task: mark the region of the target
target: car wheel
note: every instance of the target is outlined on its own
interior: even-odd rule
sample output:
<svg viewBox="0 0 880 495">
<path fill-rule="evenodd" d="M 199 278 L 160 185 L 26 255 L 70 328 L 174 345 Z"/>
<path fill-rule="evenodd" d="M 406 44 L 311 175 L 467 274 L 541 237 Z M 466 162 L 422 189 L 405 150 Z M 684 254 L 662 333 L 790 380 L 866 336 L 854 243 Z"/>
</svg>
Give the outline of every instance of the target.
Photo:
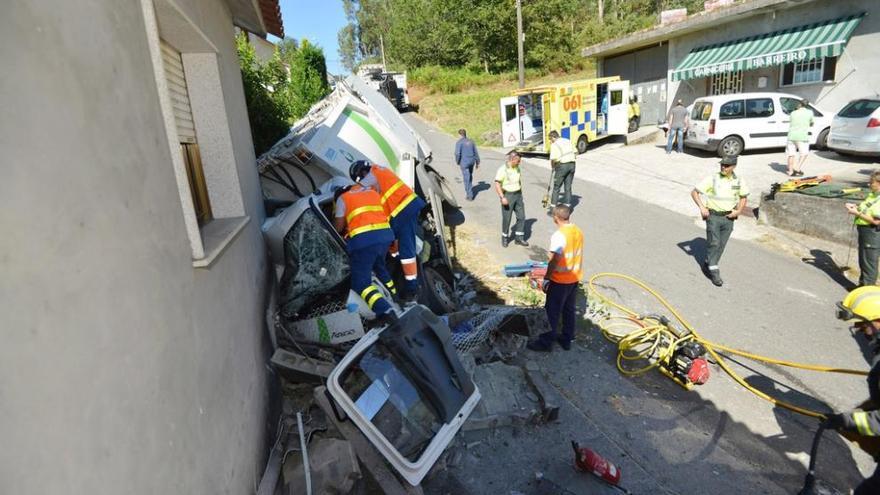
<svg viewBox="0 0 880 495">
<path fill-rule="evenodd" d="M 420 290 L 419 301 L 428 307 L 433 312 L 438 315 L 446 314 L 455 311 L 457 307 L 454 296 L 454 289 L 444 278 L 438 271 L 433 268 L 423 266 L 420 275 Z"/>
<path fill-rule="evenodd" d="M 586 135 L 582 135 L 578 138 L 577 145 L 577 151 L 580 155 L 587 152 L 588 143 L 589 145 L 588 139 Z"/>
<path fill-rule="evenodd" d="M 725 138 L 719 143 L 717 152 L 720 157 L 735 157 L 742 153 L 744 146 L 742 139 L 736 136 L 730 136 Z"/>
<path fill-rule="evenodd" d="M 818 136 L 816 142 L 816 148 L 820 150 L 824 150 L 828 149 L 827 145 L 827 141 L 829 132 L 829 129 L 824 129 Z"/>
<path fill-rule="evenodd" d="M 442 176 L 434 170 L 428 170 L 428 175 L 434 189 L 438 194 L 443 202 L 450 207 L 454 209 L 459 208 L 457 201 L 448 183 L 443 176 Z"/>
</svg>

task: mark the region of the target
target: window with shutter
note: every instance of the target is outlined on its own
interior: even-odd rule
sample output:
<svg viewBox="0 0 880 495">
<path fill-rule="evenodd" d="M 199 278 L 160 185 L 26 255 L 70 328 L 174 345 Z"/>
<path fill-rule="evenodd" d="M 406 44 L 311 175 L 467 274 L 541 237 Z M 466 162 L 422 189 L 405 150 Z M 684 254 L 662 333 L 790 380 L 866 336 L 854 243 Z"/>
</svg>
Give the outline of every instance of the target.
<svg viewBox="0 0 880 495">
<path fill-rule="evenodd" d="M 185 74 L 180 53 L 167 43 L 160 40 L 164 71 L 171 103 L 181 151 L 186 169 L 193 204 L 199 225 L 203 225 L 213 219 L 206 181 L 196 137 L 195 127 L 187 87 Z"/>
<path fill-rule="evenodd" d="M 783 65 L 780 80 L 780 86 L 794 86 L 806 84 L 810 84 L 824 81 L 833 82 L 835 78 L 837 57 L 827 57 L 820 59 L 807 60 Z"/>
</svg>

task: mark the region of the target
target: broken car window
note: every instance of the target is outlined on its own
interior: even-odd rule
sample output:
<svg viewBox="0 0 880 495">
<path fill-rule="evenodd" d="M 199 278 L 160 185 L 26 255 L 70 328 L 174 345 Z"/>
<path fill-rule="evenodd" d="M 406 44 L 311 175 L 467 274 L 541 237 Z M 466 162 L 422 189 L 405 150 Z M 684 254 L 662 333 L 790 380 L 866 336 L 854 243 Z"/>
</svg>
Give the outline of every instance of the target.
<svg viewBox="0 0 880 495">
<path fill-rule="evenodd" d="M 348 256 L 329 230 L 325 220 L 320 218 L 313 209 L 307 209 L 299 218 L 284 238 L 285 268 L 282 277 L 280 291 L 280 303 L 281 313 L 287 320 L 296 320 L 316 316 L 329 305 L 339 309 L 344 306 L 348 296 L 350 270 Z"/>
<path fill-rule="evenodd" d="M 442 425 L 440 418 L 416 387 L 402 372 L 397 358 L 392 355 L 384 344 L 378 342 L 359 357 L 341 383 L 343 389 L 349 397 L 353 398 L 356 406 L 360 411 L 392 444 L 398 451 L 411 462 L 416 462 Z"/>
</svg>

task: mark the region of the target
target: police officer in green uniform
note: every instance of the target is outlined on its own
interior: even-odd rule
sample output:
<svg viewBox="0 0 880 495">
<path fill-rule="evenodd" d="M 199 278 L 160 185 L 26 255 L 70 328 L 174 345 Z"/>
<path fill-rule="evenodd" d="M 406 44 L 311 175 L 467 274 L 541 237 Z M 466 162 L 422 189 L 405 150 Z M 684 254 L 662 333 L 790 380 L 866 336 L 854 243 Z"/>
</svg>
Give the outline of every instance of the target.
<svg viewBox="0 0 880 495">
<path fill-rule="evenodd" d="M 500 199 L 502 207 L 502 246 L 507 247 L 509 243 L 511 214 L 515 212 L 516 222 L 514 226 L 515 244 L 522 246 L 530 245 L 524 240 L 524 231 L 525 217 L 522 191 L 521 172 L 519 167 L 521 159 L 520 155 L 515 151 L 510 151 L 508 155 L 507 162 L 498 169 L 495 176 L 495 189 Z"/>
<path fill-rule="evenodd" d="M 702 218 L 706 221 L 707 243 L 707 258 L 703 267 L 713 284 L 719 287 L 723 285 L 718 264 L 733 229 L 734 223 L 745 206 L 749 192 L 745 182 L 733 172 L 738 161 L 736 157 L 723 157 L 720 163 L 720 171 L 704 179 L 696 185 L 691 194 L 692 199 L 699 208 Z M 700 195 L 705 195 L 707 200 L 705 206 Z"/>
<path fill-rule="evenodd" d="M 864 201 L 857 206 L 849 202 L 845 206 L 849 214 L 854 216 L 854 223 L 857 227 L 858 235 L 860 277 L 859 286 L 873 285 L 877 282 L 878 270 L 878 257 L 880 257 L 880 170 L 875 170 L 870 177 L 870 192 Z"/>
</svg>

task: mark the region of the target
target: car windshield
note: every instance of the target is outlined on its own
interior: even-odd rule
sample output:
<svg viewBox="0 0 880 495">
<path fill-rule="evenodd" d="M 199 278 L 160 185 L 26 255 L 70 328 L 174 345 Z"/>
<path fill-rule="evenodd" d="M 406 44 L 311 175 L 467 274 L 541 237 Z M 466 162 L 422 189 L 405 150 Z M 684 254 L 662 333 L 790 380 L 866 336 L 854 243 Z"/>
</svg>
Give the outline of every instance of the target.
<svg viewBox="0 0 880 495">
<path fill-rule="evenodd" d="M 864 118 L 869 116 L 878 108 L 880 108 L 880 100 L 859 99 L 851 102 L 842 109 L 838 114 L 839 117 L 850 118 Z"/>
<path fill-rule="evenodd" d="M 708 101 L 698 101 L 694 103 L 692 112 L 691 113 L 691 120 L 696 120 L 703 121 L 708 120 L 711 114 L 712 110 L 712 102 Z"/>
<path fill-rule="evenodd" d="M 341 385 L 346 394 L 353 399 L 356 407 L 392 444 L 394 448 L 411 462 L 416 462 L 442 426 L 442 421 L 435 409 L 431 407 L 423 395 L 404 373 L 400 362 L 383 343 L 377 342 L 359 357 L 342 381 Z"/>
</svg>

